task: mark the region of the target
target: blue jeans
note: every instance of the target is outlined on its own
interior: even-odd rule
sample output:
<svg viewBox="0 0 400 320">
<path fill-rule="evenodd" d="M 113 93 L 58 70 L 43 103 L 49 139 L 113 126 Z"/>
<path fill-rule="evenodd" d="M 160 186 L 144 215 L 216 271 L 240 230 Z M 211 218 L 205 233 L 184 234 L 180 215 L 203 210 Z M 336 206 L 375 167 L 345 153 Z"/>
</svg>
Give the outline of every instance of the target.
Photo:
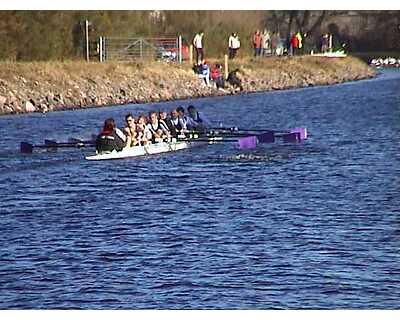
<svg viewBox="0 0 400 320">
<path fill-rule="evenodd" d="M 260 56 L 261 54 L 262 47 L 261 49 L 261 47 L 259 48 L 254 48 L 254 56 Z"/>
</svg>

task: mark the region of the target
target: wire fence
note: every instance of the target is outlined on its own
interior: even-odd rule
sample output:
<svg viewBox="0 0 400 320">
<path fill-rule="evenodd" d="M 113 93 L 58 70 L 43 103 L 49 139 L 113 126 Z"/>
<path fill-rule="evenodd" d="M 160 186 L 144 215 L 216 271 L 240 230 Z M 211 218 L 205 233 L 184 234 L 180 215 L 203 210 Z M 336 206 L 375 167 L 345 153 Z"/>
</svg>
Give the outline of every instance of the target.
<svg viewBox="0 0 400 320">
<path fill-rule="evenodd" d="M 100 61 L 131 61 L 139 59 L 164 60 L 178 62 L 182 61 L 182 43 L 180 37 L 172 38 L 127 38 L 105 37 L 101 37 L 98 45 L 98 49 L 100 57 Z"/>
</svg>

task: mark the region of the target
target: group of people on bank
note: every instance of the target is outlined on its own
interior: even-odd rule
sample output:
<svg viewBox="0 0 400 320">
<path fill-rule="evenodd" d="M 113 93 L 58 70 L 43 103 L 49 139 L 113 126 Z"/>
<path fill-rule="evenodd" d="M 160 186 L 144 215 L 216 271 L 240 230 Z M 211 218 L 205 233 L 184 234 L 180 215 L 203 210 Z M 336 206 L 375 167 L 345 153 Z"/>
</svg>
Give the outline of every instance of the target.
<svg viewBox="0 0 400 320">
<path fill-rule="evenodd" d="M 276 55 L 282 55 L 284 51 L 283 48 L 283 43 L 281 40 L 279 33 L 271 33 L 267 30 L 265 28 L 262 34 L 260 30 L 256 30 L 252 37 L 252 43 L 255 57 L 259 56 Z M 229 59 L 234 59 L 237 55 L 238 50 L 241 48 L 241 42 L 239 37 L 237 33 L 234 32 L 229 35 L 228 40 L 227 46 L 228 50 L 228 55 Z M 204 33 L 203 31 L 197 33 L 193 39 L 192 43 L 195 50 L 196 56 L 196 62 L 199 63 L 204 60 L 204 45 L 203 41 Z"/>
<path fill-rule="evenodd" d="M 223 72 L 222 64 L 216 63 L 211 68 L 206 60 L 202 60 L 201 63 L 195 64 L 193 66 L 193 70 L 199 77 L 199 78 L 203 79 L 205 84 L 210 87 L 214 86 L 218 89 L 225 89 L 227 84 L 231 86 L 236 90 L 243 91 L 242 81 L 238 74 L 240 69 L 235 69 L 229 72 L 227 78 L 225 79 Z"/>
<path fill-rule="evenodd" d="M 184 108 L 180 106 L 168 112 L 163 110 L 158 112 L 151 110 L 147 116 L 143 113 L 136 117 L 129 113 L 125 116 L 125 126 L 122 130 L 117 127 L 113 118 L 106 119 L 102 130 L 96 139 L 96 150 L 98 153 L 109 152 L 115 150 L 120 151 L 126 147 L 143 146 L 154 143 L 166 141 L 170 141 L 175 138 L 185 137 L 185 133 L 192 131 L 201 132 L 211 127 L 210 121 L 192 105 L 188 105 L 186 114 Z"/>
<path fill-rule="evenodd" d="M 283 55 L 294 55 L 299 54 L 304 46 L 304 41 L 307 36 L 307 33 L 296 32 L 292 33 L 286 40 L 281 38 L 280 32 L 269 32 L 266 28 L 264 31 L 256 30 L 251 39 L 254 52 L 254 57 L 276 55 L 278 56 Z M 203 40 L 204 36 L 204 32 L 202 31 L 196 34 L 192 42 L 196 55 L 196 62 L 199 63 L 204 60 L 204 45 Z M 235 32 L 229 35 L 227 45 L 229 59 L 234 59 L 237 55 L 238 50 L 241 48 L 241 42 L 237 33 Z M 317 49 L 325 53 L 331 46 L 330 39 L 331 35 L 325 33 L 321 38 L 321 39 Z"/>
</svg>

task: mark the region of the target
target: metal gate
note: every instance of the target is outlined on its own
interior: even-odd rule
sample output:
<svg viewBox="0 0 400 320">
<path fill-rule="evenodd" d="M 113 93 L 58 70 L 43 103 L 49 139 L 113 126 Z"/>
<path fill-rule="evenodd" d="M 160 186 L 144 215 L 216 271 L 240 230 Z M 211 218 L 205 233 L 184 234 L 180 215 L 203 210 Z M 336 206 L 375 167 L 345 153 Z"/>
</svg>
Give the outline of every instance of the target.
<svg viewBox="0 0 400 320">
<path fill-rule="evenodd" d="M 180 36 L 176 38 L 126 38 L 100 37 L 98 46 L 99 50 L 100 61 L 131 61 L 139 59 L 159 60 L 181 62 L 182 60 L 182 39 Z"/>
</svg>

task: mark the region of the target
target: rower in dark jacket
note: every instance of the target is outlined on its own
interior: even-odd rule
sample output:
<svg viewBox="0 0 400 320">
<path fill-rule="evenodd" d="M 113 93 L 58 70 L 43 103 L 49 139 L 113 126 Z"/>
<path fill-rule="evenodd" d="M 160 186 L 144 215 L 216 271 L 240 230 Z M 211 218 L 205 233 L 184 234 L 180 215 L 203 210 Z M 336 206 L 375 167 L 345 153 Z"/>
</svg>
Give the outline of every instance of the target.
<svg viewBox="0 0 400 320">
<path fill-rule="evenodd" d="M 97 153 L 110 152 L 114 150 L 121 151 L 125 147 L 126 143 L 126 138 L 124 134 L 120 130 L 116 128 L 114 118 L 110 118 L 105 120 L 103 129 L 101 133 L 97 136 L 96 141 L 96 149 Z"/>
</svg>

